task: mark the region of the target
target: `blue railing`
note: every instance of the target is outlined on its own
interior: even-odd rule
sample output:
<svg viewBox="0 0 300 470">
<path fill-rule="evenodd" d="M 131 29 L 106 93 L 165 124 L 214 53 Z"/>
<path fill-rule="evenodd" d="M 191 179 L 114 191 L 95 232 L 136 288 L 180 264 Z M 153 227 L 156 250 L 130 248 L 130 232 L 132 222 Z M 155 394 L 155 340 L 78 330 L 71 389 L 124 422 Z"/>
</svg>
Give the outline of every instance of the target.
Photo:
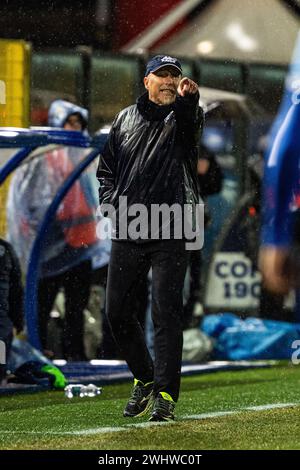
<svg viewBox="0 0 300 470">
<path fill-rule="evenodd" d="M 61 202 L 71 187 L 81 174 L 101 152 L 106 140 L 107 134 L 103 133 L 92 138 L 84 135 L 80 132 L 74 131 L 68 131 L 50 128 L 16 129 L 18 128 L 0 128 L 0 148 L 19 148 L 18 152 L 9 159 L 0 169 L 0 186 L 6 179 L 22 162 L 36 148 L 54 144 L 59 145 L 93 149 L 75 168 L 58 190 L 52 202 L 48 208 L 38 230 L 32 249 L 29 260 L 26 279 L 25 298 L 25 312 L 28 340 L 34 347 L 40 349 L 40 340 L 38 330 L 38 292 L 39 266 L 43 242 L 45 236 L 48 228 Z"/>
</svg>

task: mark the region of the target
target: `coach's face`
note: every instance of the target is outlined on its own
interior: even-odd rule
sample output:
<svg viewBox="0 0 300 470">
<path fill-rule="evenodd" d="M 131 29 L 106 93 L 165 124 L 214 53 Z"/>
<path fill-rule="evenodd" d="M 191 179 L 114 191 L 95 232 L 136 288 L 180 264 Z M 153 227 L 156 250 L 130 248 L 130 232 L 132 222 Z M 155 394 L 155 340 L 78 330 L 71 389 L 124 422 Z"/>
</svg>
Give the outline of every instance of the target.
<svg viewBox="0 0 300 470">
<path fill-rule="evenodd" d="M 145 87 L 148 91 L 149 96 L 149 100 L 150 100 L 159 105 L 167 105 L 171 104 L 175 101 L 176 97 L 177 88 L 179 84 L 181 76 L 177 68 L 171 66 L 167 66 L 161 68 L 145 77 L 144 78 L 144 83 Z"/>
</svg>

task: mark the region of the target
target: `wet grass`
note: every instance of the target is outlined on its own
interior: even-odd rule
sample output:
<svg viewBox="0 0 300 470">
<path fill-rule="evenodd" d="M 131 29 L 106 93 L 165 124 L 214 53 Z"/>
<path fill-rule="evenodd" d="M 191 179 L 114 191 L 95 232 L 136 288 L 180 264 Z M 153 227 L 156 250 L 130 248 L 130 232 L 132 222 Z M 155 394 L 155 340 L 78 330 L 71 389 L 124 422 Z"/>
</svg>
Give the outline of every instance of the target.
<svg viewBox="0 0 300 470">
<path fill-rule="evenodd" d="M 177 421 L 171 424 L 155 425 L 143 427 L 143 423 L 147 423 L 147 418 L 131 419 L 123 419 L 122 412 L 131 390 L 131 384 L 106 386 L 102 395 L 94 398 L 81 398 L 67 399 L 62 392 L 44 392 L 36 394 L 17 395 L 0 398 L 0 449 L 94 449 L 99 450 L 122 449 L 158 449 L 163 450 L 188 449 L 300 449 L 300 443 L 298 427 L 300 404 L 299 393 L 300 367 L 285 365 L 280 367 L 209 374 L 183 378 L 180 400 L 176 408 Z M 243 408 L 289 402 L 296 405 L 285 408 L 250 411 Z M 189 415 L 233 411 L 232 415 L 208 417 L 204 419 L 188 419 Z"/>
</svg>

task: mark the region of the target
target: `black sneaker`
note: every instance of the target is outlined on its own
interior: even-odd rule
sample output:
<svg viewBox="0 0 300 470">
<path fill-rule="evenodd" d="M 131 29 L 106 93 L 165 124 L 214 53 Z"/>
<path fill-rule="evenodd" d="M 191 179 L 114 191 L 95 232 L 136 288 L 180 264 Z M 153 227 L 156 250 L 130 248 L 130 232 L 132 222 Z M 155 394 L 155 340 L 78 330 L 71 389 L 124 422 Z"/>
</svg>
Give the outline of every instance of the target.
<svg viewBox="0 0 300 470">
<path fill-rule="evenodd" d="M 123 415 L 125 417 L 136 417 L 145 415 L 150 409 L 153 403 L 153 382 L 148 383 L 144 384 L 140 381 L 134 378 L 134 385 L 131 396 L 124 410 Z"/>
<path fill-rule="evenodd" d="M 174 420 L 175 416 L 174 417 L 175 403 L 172 398 L 168 393 L 164 392 L 160 392 L 155 401 L 153 406 L 153 410 L 149 421 L 169 421 Z"/>
</svg>

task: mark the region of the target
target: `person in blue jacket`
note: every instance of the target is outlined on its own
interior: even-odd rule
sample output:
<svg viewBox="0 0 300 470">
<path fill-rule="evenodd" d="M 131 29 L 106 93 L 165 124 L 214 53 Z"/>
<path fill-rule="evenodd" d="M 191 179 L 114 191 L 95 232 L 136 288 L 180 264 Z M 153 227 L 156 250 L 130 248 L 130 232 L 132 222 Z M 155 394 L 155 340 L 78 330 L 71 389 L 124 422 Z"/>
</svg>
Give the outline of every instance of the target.
<svg viewBox="0 0 300 470">
<path fill-rule="evenodd" d="M 264 180 L 264 189 L 262 239 L 262 245 L 260 253 L 260 267 L 264 280 L 265 286 L 270 290 L 278 294 L 286 294 L 293 287 L 297 287 L 295 268 L 297 261 L 297 254 L 293 247 L 300 243 L 298 223 L 297 222 L 300 204 L 300 141 L 299 137 L 300 117 L 300 104 L 292 104 L 277 134 L 266 162 Z"/>
</svg>

